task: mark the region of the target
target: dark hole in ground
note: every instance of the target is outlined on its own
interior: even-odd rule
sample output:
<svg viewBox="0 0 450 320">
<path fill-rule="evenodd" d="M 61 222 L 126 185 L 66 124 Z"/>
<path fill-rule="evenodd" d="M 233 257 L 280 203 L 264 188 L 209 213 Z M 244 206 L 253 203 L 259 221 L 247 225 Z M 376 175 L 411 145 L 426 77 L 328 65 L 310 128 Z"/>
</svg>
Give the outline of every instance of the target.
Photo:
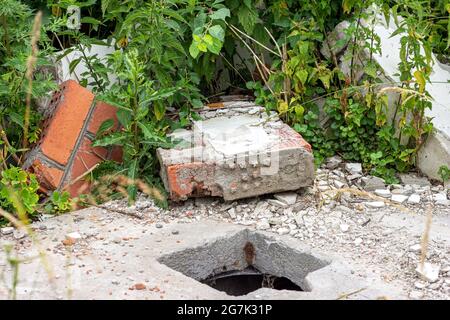
<svg viewBox="0 0 450 320">
<path fill-rule="evenodd" d="M 243 270 L 237 270 L 225 272 L 212 276 L 202 281 L 201 282 L 215 289 L 226 293 L 233 296 L 239 296 L 244 295 L 262 288 L 270 288 L 278 290 L 304 291 L 300 287 L 287 278 L 274 276 L 269 274 L 264 274 L 252 266 L 250 266 Z"/>
</svg>

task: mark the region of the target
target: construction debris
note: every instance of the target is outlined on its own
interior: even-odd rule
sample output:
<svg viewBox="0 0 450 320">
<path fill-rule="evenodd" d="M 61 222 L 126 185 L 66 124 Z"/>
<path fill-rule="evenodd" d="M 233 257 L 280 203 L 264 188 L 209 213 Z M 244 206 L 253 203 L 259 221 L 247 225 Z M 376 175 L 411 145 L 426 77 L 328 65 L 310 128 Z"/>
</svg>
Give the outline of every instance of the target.
<svg viewBox="0 0 450 320">
<path fill-rule="evenodd" d="M 206 195 L 222 197 L 227 201 L 270 193 L 293 190 L 312 185 L 314 178 L 314 164 L 310 145 L 296 132 L 280 120 L 276 114 L 267 115 L 264 109 L 250 102 L 238 102 L 224 102 L 222 109 L 205 109 L 201 114 L 204 120 L 194 122 L 192 130 L 180 130 L 173 133 L 172 137 L 178 140 L 177 147 L 170 149 L 158 149 L 157 154 L 162 167 L 161 174 L 164 184 L 172 199 L 177 200 L 185 200 L 189 197 Z"/>
</svg>

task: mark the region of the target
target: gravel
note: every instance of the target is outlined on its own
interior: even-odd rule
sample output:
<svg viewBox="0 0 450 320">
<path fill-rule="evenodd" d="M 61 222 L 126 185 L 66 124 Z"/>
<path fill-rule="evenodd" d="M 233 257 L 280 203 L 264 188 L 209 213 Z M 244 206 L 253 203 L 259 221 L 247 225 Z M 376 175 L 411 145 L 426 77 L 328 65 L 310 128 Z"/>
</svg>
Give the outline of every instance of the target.
<svg viewBox="0 0 450 320">
<path fill-rule="evenodd" d="M 281 235 L 289 235 L 312 247 L 338 255 L 351 264 L 355 274 L 394 283 L 411 299 L 450 299 L 450 245 L 449 230 L 436 227 L 440 220 L 448 221 L 450 214 L 450 204 L 446 204 L 448 189 L 438 186 L 427 185 L 423 182 L 409 185 L 401 184 L 387 189 L 382 179 L 364 175 L 357 164 L 344 164 L 335 159 L 317 170 L 314 187 L 292 192 L 239 200 L 231 203 L 214 198 L 190 199 L 182 203 L 172 203 L 168 210 L 157 207 L 151 200 L 140 194 L 133 209 L 143 215 L 142 220 L 131 216 L 126 218 L 137 226 L 143 226 L 143 231 L 151 232 L 149 226 L 160 228 L 169 223 L 188 223 L 204 219 L 210 219 L 239 224 Z M 432 236 L 437 235 L 428 243 L 426 263 L 433 265 L 424 272 L 416 271 L 421 255 L 421 241 L 426 216 L 429 205 L 433 209 Z M 127 208 L 127 200 L 117 200 L 106 203 L 104 213 L 97 223 L 106 228 L 115 216 L 108 213 Z M 82 230 L 85 240 L 75 245 L 74 250 L 89 240 L 88 232 L 92 232 L 92 237 L 101 237 L 102 230 Z M 106 236 L 106 245 L 129 246 L 128 241 Z M 1 240 L 14 240 L 13 233 L 15 229 L 0 228 Z M 336 196 L 336 190 L 344 185 L 356 192 L 343 192 Z M 48 223 L 46 229 L 39 228 L 36 232 L 48 233 L 53 227 Z M 123 274 L 110 282 L 122 283 L 126 282 Z M 30 243 L 30 239 L 26 237 L 19 241 Z M 65 248 L 59 247 L 58 251 L 65 252 Z M 436 205 L 438 201 L 442 201 L 442 205 Z M 374 187 L 373 192 L 366 192 Z M 397 204 L 392 207 L 391 201 Z"/>
</svg>

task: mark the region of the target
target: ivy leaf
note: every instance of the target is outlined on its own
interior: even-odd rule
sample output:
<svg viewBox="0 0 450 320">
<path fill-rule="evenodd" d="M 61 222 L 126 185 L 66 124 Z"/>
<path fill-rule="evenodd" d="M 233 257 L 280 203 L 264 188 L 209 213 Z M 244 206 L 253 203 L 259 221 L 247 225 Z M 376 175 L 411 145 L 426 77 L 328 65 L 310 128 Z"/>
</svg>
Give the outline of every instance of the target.
<svg viewBox="0 0 450 320">
<path fill-rule="evenodd" d="M 213 38 L 210 34 L 206 34 L 205 36 L 204 34 L 203 41 L 204 42 L 209 46 L 209 45 L 213 45 Z"/>
<path fill-rule="evenodd" d="M 227 8 L 221 8 L 210 15 L 210 18 L 213 20 L 221 20 L 226 21 L 224 20 L 228 17 L 230 17 L 230 10 Z"/>
<path fill-rule="evenodd" d="M 212 42 L 212 44 L 207 44 L 207 47 L 209 51 L 217 55 L 219 54 L 222 48 L 223 43 L 218 39 L 216 38 L 212 38 L 211 36 Z"/>
<path fill-rule="evenodd" d="M 209 29 L 209 34 L 213 37 L 223 42 L 225 37 L 225 32 L 221 25 L 215 25 L 210 28 Z"/>
<path fill-rule="evenodd" d="M 196 42 L 192 42 L 189 48 L 189 52 L 190 54 L 194 59 L 197 58 L 200 52 L 201 51 L 197 48 L 197 44 Z"/>
<path fill-rule="evenodd" d="M 308 77 L 308 72 L 305 70 L 304 69 L 297 71 L 295 74 L 296 77 L 301 83 L 303 86 L 306 82 Z"/>
<path fill-rule="evenodd" d="M 296 105 L 294 109 L 296 115 L 298 119 L 302 119 L 304 112 L 305 109 L 304 108 L 302 105 Z"/>
<path fill-rule="evenodd" d="M 277 109 L 280 114 L 284 114 L 285 113 L 288 111 L 288 105 L 285 101 L 281 100 L 278 101 L 278 105 Z"/>
<path fill-rule="evenodd" d="M 206 52 L 208 51 L 207 48 L 207 44 L 203 42 L 199 43 L 197 43 L 197 49 L 202 52 Z"/>
</svg>

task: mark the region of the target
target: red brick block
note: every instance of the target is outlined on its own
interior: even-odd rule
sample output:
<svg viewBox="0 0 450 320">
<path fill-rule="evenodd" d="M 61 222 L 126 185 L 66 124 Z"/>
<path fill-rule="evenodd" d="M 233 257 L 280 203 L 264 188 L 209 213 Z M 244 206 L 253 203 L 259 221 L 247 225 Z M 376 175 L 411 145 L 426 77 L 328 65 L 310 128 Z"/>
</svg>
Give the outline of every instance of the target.
<svg viewBox="0 0 450 320">
<path fill-rule="evenodd" d="M 48 126 L 42 134 L 41 149 L 46 156 L 62 165 L 66 165 L 73 150 L 80 134 L 84 123 L 93 104 L 94 96 L 90 91 L 76 83 L 75 81 L 70 80 L 62 84 L 61 94 L 52 102 L 57 104 L 53 115 L 48 122 Z"/>
<path fill-rule="evenodd" d="M 116 113 L 117 109 L 114 107 L 103 102 L 100 101 L 96 103 L 95 109 L 88 128 L 89 132 L 95 135 L 103 122 L 110 119 L 114 120 L 114 125 L 113 130 L 118 130 L 119 124 Z"/>
<path fill-rule="evenodd" d="M 35 173 L 36 177 L 40 183 L 41 191 L 45 192 L 56 189 L 59 185 L 61 183 L 64 173 L 62 170 L 43 164 L 39 159 L 35 159 L 31 167 L 33 172 Z"/>
<path fill-rule="evenodd" d="M 117 130 L 119 126 L 116 114 L 116 108 L 100 101 L 96 102 L 93 94 L 73 80 L 62 83 L 60 91 L 56 92 L 51 100 L 46 113 L 50 115 L 43 123 L 43 131 L 40 142 L 28 153 L 24 168 L 35 173 L 40 184 L 42 192 L 49 192 L 55 190 L 68 190 L 73 197 L 89 190 L 89 183 L 86 176 L 96 165 L 105 160 L 111 159 L 120 162 L 122 158 L 121 148 L 117 147 L 108 148 L 92 147 L 92 140 L 102 123 L 111 118 L 115 124 L 113 130 Z"/>
</svg>

